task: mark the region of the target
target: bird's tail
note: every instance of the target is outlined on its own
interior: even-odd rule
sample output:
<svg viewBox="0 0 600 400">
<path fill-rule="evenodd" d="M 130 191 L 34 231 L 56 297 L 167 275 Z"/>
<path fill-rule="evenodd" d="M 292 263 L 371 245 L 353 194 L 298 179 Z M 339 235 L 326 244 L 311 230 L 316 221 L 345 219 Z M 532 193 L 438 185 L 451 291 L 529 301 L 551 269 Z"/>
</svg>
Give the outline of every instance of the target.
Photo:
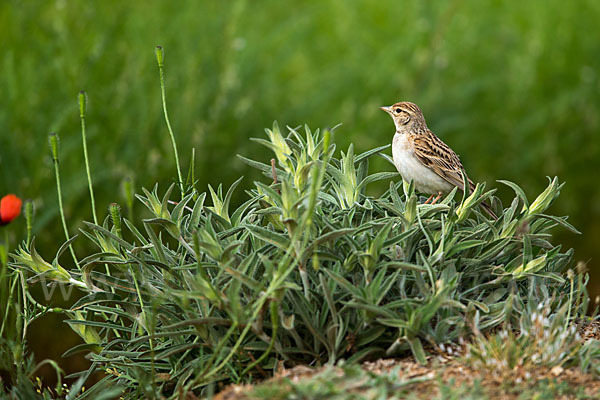
<svg viewBox="0 0 600 400">
<path fill-rule="evenodd" d="M 480 205 L 486 212 L 489 216 L 495 220 L 499 219 L 498 218 L 492 210 L 490 205 L 485 201 L 483 201 Z"/>
<path fill-rule="evenodd" d="M 498 218 L 492 210 L 490 204 L 489 204 L 485 201 L 483 201 L 480 205 L 486 212 L 489 216 L 495 220 L 499 219 Z M 476 186 L 472 180 L 467 177 L 466 179 L 467 179 L 469 186 L 469 195 L 475 190 L 475 186 Z M 461 173 L 465 174 L 464 169 Z M 461 184 L 461 188 L 464 187 Z"/>
</svg>

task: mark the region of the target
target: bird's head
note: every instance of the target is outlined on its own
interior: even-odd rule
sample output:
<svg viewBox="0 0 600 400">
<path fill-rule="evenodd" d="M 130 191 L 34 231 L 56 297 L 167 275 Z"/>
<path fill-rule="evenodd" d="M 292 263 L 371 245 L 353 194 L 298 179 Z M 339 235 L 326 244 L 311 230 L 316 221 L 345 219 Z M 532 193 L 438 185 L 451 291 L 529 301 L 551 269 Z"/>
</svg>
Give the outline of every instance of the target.
<svg viewBox="0 0 600 400">
<path fill-rule="evenodd" d="M 393 118 L 397 132 L 413 131 L 426 128 L 426 123 L 422 113 L 418 106 L 416 104 L 409 102 L 399 102 L 387 107 L 379 107 L 385 111 Z"/>
</svg>

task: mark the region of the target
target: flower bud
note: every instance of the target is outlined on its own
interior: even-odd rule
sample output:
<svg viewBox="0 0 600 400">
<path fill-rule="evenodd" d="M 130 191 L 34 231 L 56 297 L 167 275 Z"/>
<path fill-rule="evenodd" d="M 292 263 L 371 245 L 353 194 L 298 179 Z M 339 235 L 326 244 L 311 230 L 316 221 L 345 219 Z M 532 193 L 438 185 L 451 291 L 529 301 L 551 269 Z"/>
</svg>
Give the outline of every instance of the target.
<svg viewBox="0 0 600 400">
<path fill-rule="evenodd" d="M 118 203 L 111 203 L 109 206 L 109 211 L 117 236 L 121 237 L 121 209 Z"/>
<path fill-rule="evenodd" d="M 282 215 L 282 221 L 284 222 L 288 220 L 298 220 L 298 211 L 297 202 L 299 198 L 297 191 L 293 188 L 288 180 L 283 180 L 281 185 Z"/>
<path fill-rule="evenodd" d="M 168 210 L 168 200 L 175 184 L 172 184 L 167 191 L 162 201 L 158 196 L 157 191 L 157 186 L 150 192 L 144 188 L 141 188 L 146 195 L 146 203 L 149 208 L 156 218 L 160 218 L 170 220 L 170 214 Z"/>
<path fill-rule="evenodd" d="M 53 159 L 54 162 L 58 162 L 58 156 L 59 138 L 57 134 L 55 133 L 50 133 L 49 136 L 49 142 Z"/>
<path fill-rule="evenodd" d="M 564 183 L 559 185 L 557 177 L 553 178 L 549 185 L 534 201 L 527 209 L 527 215 L 529 216 L 538 214 L 544 212 L 560 194 L 560 190 Z"/>
<path fill-rule="evenodd" d="M 567 271 L 567 277 L 570 281 L 571 280 L 573 279 L 575 275 L 573 270 L 570 267 Z"/>
<path fill-rule="evenodd" d="M 87 96 L 85 91 L 80 91 L 78 97 L 79 103 L 80 117 L 82 118 L 85 116 L 86 112 Z"/>
<path fill-rule="evenodd" d="M 70 274 L 61 266 L 57 263 L 51 264 L 46 261 L 39 255 L 35 249 L 33 240 L 29 250 L 22 247 L 19 248 L 13 256 L 16 263 L 26 267 L 36 274 L 39 275 L 43 274 L 47 278 L 49 279 L 66 283 L 72 283 Z"/>
<path fill-rule="evenodd" d="M 270 142 L 270 147 L 275 154 L 280 164 L 285 168 L 288 173 L 292 173 L 292 169 L 291 169 L 289 164 L 288 155 L 293 154 L 291 149 L 283 137 L 280 131 L 278 124 L 275 122 L 272 129 L 266 129 L 266 132 L 269 138 Z"/>
<path fill-rule="evenodd" d="M 164 65 L 164 52 L 161 46 L 156 46 L 156 50 L 155 50 L 157 61 L 159 68 L 162 68 Z"/>
</svg>

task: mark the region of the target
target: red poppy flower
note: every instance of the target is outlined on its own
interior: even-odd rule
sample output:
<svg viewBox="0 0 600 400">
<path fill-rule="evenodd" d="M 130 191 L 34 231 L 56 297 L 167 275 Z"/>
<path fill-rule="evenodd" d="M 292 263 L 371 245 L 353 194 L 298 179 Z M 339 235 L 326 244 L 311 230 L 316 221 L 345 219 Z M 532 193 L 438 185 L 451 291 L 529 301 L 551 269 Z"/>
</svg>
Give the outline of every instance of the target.
<svg viewBox="0 0 600 400">
<path fill-rule="evenodd" d="M 21 211 L 22 201 L 20 198 L 13 194 L 9 194 L 0 199 L 0 226 L 5 225 L 9 223 L 14 219 L 19 216 Z"/>
</svg>

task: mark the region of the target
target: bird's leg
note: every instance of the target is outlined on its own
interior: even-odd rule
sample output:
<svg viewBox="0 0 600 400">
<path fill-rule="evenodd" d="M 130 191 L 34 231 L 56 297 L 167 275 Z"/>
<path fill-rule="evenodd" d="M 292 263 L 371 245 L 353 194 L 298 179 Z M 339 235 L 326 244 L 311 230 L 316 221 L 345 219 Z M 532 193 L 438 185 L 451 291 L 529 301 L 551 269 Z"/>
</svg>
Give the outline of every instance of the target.
<svg viewBox="0 0 600 400">
<path fill-rule="evenodd" d="M 432 194 L 425 202 L 424 204 L 428 204 L 432 199 L 434 195 Z"/>
<path fill-rule="evenodd" d="M 436 204 L 439 199 L 441 198 L 442 194 L 442 192 L 438 192 L 438 194 L 436 198 L 431 202 L 432 205 Z"/>
</svg>

